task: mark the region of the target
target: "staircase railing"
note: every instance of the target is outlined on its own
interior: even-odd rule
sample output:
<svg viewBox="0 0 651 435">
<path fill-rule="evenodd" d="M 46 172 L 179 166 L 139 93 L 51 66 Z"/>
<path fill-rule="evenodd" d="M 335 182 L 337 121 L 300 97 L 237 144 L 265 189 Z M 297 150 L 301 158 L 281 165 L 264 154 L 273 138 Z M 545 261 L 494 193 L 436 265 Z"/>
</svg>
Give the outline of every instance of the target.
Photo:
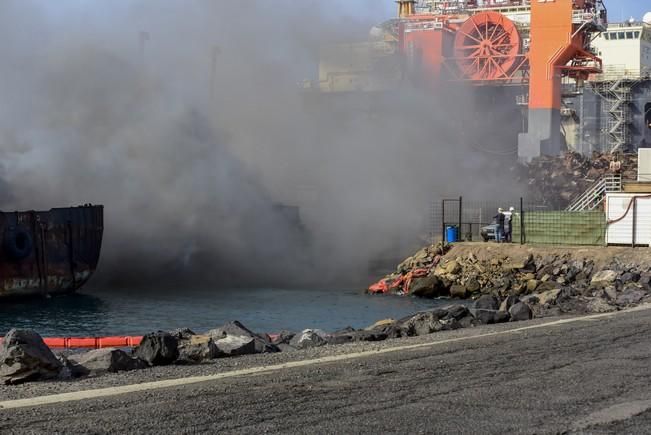
<svg viewBox="0 0 651 435">
<path fill-rule="evenodd" d="M 598 180 L 587 190 L 570 203 L 570 204 L 566 209 L 566 211 L 589 211 L 593 210 L 602 204 L 607 193 L 614 192 L 622 192 L 622 177 L 618 174 L 610 174 L 604 176 Z"/>
</svg>

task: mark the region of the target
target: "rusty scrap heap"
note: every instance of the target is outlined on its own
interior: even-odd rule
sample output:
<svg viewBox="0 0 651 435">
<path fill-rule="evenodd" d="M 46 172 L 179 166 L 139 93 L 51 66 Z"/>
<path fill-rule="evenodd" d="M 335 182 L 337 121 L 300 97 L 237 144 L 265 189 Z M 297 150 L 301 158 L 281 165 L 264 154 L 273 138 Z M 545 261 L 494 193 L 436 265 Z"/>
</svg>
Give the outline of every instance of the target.
<svg viewBox="0 0 651 435">
<path fill-rule="evenodd" d="M 573 152 L 569 152 L 560 157 L 545 156 L 537 158 L 522 168 L 518 178 L 521 183 L 527 183 L 528 199 L 541 205 L 545 205 L 559 209 L 565 208 L 572 200 L 584 192 L 603 176 L 613 173 L 611 169 L 611 163 L 617 161 L 621 163 L 620 172 L 624 180 L 634 180 L 637 175 L 637 154 L 622 154 L 618 155 L 594 153 L 590 156 L 586 156 Z"/>
</svg>

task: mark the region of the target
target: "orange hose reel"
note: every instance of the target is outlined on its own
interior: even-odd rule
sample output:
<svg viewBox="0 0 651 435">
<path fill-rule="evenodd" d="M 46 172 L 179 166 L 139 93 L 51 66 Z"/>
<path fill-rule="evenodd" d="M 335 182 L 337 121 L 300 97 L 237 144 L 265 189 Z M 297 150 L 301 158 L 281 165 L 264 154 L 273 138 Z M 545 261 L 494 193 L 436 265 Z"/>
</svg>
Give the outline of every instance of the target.
<svg viewBox="0 0 651 435">
<path fill-rule="evenodd" d="M 509 19 L 500 13 L 493 11 L 485 11 L 472 16 L 461 25 L 456 34 L 454 46 L 455 57 L 457 65 L 465 77 L 474 80 L 495 80 L 509 78 L 518 67 L 518 57 L 521 53 L 523 44 L 516 25 Z"/>
</svg>

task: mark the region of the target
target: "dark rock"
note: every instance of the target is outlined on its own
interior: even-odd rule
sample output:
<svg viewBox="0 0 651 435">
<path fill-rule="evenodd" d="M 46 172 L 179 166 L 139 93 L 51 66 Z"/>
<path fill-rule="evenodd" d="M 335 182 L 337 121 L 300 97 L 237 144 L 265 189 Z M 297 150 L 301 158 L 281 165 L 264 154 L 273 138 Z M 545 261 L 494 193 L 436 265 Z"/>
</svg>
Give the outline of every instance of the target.
<svg viewBox="0 0 651 435">
<path fill-rule="evenodd" d="M 450 291 L 450 295 L 453 297 L 461 299 L 465 299 L 467 297 L 468 293 L 467 288 L 462 285 L 456 284 L 451 286 Z"/>
<path fill-rule="evenodd" d="M 628 283 L 636 282 L 640 279 L 640 274 L 635 274 L 631 272 L 624 272 L 626 273 L 622 274 L 620 278 L 619 278 L 621 282 L 625 284 Z"/>
<path fill-rule="evenodd" d="M 496 323 L 501 323 L 508 322 L 510 319 L 510 315 L 508 312 L 498 311 L 494 313 L 494 318 L 493 322 Z"/>
<path fill-rule="evenodd" d="M 214 341 L 214 342 L 218 350 L 218 356 L 222 356 L 226 357 L 252 354 L 256 354 L 256 345 L 255 338 L 247 336 L 228 335 Z"/>
<path fill-rule="evenodd" d="M 232 321 L 220 327 L 207 332 L 206 334 L 212 337 L 215 342 L 228 336 L 247 337 L 254 339 L 256 353 L 268 353 L 277 352 L 280 350 L 266 338 L 253 332 L 247 328 L 238 321 Z"/>
<path fill-rule="evenodd" d="M 453 318 L 446 318 L 448 319 L 443 319 L 439 320 L 438 325 L 436 325 L 433 332 L 437 332 L 442 330 L 445 331 L 450 330 L 454 330 L 462 328 L 461 324 L 460 323 L 457 319 Z"/>
<path fill-rule="evenodd" d="M 75 354 L 68 357 L 68 361 L 73 365 L 73 376 L 78 376 L 79 374 L 95 376 L 104 374 L 108 372 L 114 373 L 121 371 L 128 371 L 140 369 L 147 367 L 146 363 L 138 358 L 134 358 L 122 350 L 112 348 L 93 350 L 79 354 Z"/>
<path fill-rule="evenodd" d="M 500 305 L 499 310 L 505 312 L 509 312 L 510 308 L 514 305 L 518 303 L 520 301 L 518 297 L 516 296 L 508 296 L 508 297 L 504 299 Z"/>
<path fill-rule="evenodd" d="M 387 335 L 387 338 L 398 338 L 415 336 L 416 334 L 415 329 L 413 324 L 405 323 L 400 323 L 396 322 L 396 323 L 386 326 L 380 329 L 376 329 L 376 331 L 381 332 Z"/>
<path fill-rule="evenodd" d="M 382 341 L 388 338 L 388 336 L 386 332 L 375 330 L 360 330 L 358 331 L 343 331 L 331 334 L 326 339 L 327 343 L 336 345 L 354 342 L 369 342 Z"/>
<path fill-rule="evenodd" d="M 498 299 L 492 295 L 483 295 L 474 303 L 471 312 L 474 317 L 483 324 L 491 324 L 496 322 L 498 314 L 499 304 Z"/>
<path fill-rule="evenodd" d="M 30 381 L 51 379 L 60 375 L 63 365 L 55 356 L 37 333 L 31 330 L 22 330 L 12 329 L 7 333 L 0 348 L 0 378 L 6 384 L 18 384 Z"/>
<path fill-rule="evenodd" d="M 640 274 L 640 279 L 638 280 L 638 284 L 640 284 L 644 290 L 648 292 L 651 291 L 651 273 L 647 272 Z"/>
<path fill-rule="evenodd" d="M 139 346 L 135 348 L 134 355 L 145 362 L 151 366 L 167 365 L 172 363 L 179 357 L 178 344 L 178 339 L 169 333 L 160 331 L 162 332 L 151 333 L 144 336 Z"/>
<path fill-rule="evenodd" d="M 186 340 L 193 336 L 197 334 L 190 329 L 188 328 L 182 328 L 170 331 L 169 330 L 169 334 L 173 336 L 178 340 L 182 340 L 184 339 Z"/>
<path fill-rule="evenodd" d="M 483 295 L 477 299 L 473 305 L 473 309 L 480 309 L 497 311 L 499 308 L 499 303 L 498 299 L 494 296 L 490 295 Z"/>
<path fill-rule="evenodd" d="M 294 332 L 283 330 L 275 337 L 271 340 L 272 344 L 276 345 L 283 344 L 289 344 L 291 340 L 296 334 L 295 332 Z"/>
<path fill-rule="evenodd" d="M 280 352 L 288 352 L 295 351 L 298 350 L 294 348 L 288 344 L 282 343 L 278 343 L 277 346 Z"/>
<path fill-rule="evenodd" d="M 467 316 L 459 320 L 459 324 L 461 328 L 467 328 L 476 326 L 480 324 L 480 323 L 474 316 L 470 315 Z"/>
<path fill-rule="evenodd" d="M 447 310 L 439 309 L 421 312 L 400 320 L 398 323 L 404 331 L 406 331 L 408 336 L 413 335 L 426 335 L 441 330 L 443 325 L 438 321 L 448 315 Z"/>
<path fill-rule="evenodd" d="M 445 311 L 447 311 L 446 315 L 440 316 L 439 319 L 450 319 L 461 320 L 469 315 L 469 311 L 467 307 L 462 305 L 453 305 L 446 308 Z"/>
<path fill-rule="evenodd" d="M 299 349 L 304 349 L 323 346 L 327 344 L 326 339 L 316 331 L 310 329 L 306 329 L 300 333 L 296 334 L 291 340 L 289 344 L 293 347 Z"/>
<path fill-rule="evenodd" d="M 410 294 L 420 297 L 429 297 L 431 298 L 442 295 L 447 293 L 447 288 L 438 277 L 434 275 L 414 279 L 409 290 Z"/>
<path fill-rule="evenodd" d="M 510 307 L 509 312 L 511 321 L 522 321 L 531 320 L 533 317 L 533 313 L 531 309 L 526 303 L 519 302 Z"/>
<path fill-rule="evenodd" d="M 638 304 L 646 295 L 645 291 L 639 290 L 628 290 L 616 297 L 616 304 L 620 306 L 625 306 Z"/>
</svg>

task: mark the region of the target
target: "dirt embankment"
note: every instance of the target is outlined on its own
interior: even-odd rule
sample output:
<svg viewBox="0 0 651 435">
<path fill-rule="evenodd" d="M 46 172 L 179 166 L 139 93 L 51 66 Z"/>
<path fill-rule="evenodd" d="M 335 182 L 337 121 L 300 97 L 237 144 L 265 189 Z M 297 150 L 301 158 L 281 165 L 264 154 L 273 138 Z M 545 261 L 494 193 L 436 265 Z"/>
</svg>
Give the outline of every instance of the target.
<svg viewBox="0 0 651 435">
<path fill-rule="evenodd" d="M 472 254 L 479 260 L 484 261 L 491 260 L 495 258 L 503 259 L 508 258 L 513 262 L 522 262 L 531 255 L 535 256 L 566 257 L 578 260 L 592 260 L 597 268 L 606 267 L 614 262 L 636 264 L 642 266 L 647 265 L 651 266 L 651 249 L 647 248 L 615 247 L 578 247 L 535 245 L 498 244 L 493 243 L 455 243 L 447 252 L 444 257 L 445 261 L 459 257 L 466 257 Z"/>
</svg>

